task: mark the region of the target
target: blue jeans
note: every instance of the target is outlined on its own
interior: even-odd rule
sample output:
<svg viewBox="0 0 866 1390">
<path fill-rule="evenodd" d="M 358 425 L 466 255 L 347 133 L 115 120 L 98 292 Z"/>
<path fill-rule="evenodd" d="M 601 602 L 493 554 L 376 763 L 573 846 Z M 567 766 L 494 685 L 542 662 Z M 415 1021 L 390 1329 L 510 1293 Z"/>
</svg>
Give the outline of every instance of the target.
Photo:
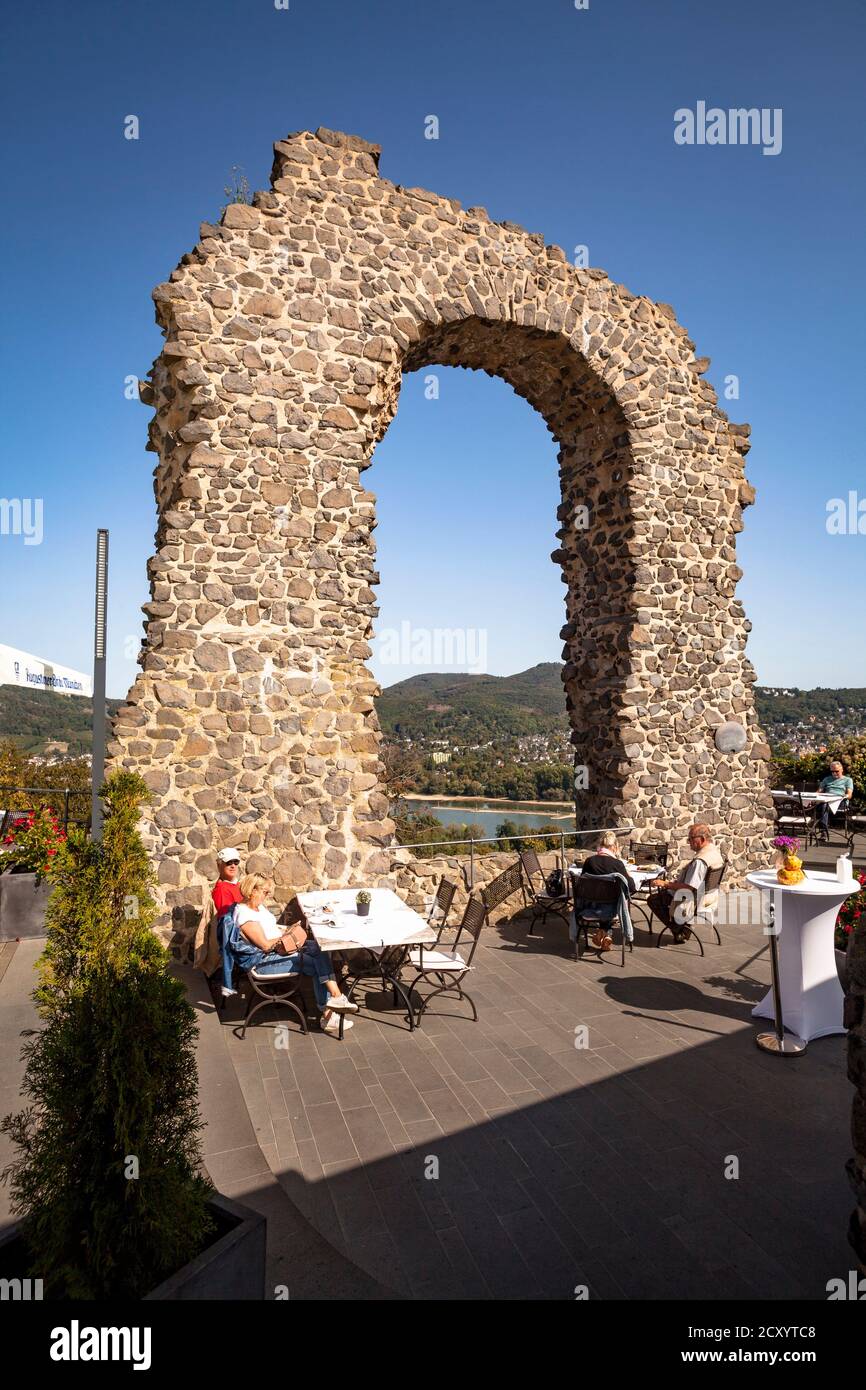
<svg viewBox="0 0 866 1390">
<path fill-rule="evenodd" d="M 817 818 L 819 827 L 826 832 L 829 832 L 831 809 L 830 803 L 826 802 L 820 802 L 817 808 Z M 843 798 L 838 808 L 837 814 L 844 817 L 850 804 L 849 800 Z"/>
<path fill-rule="evenodd" d="M 335 979 L 330 954 L 322 950 L 311 936 L 300 951 L 288 956 L 274 951 L 264 951 L 256 947 L 245 938 L 232 917 L 227 916 L 218 925 L 218 932 L 222 927 L 223 982 L 231 989 L 233 967 L 236 962 L 244 972 L 254 968 L 262 975 L 283 975 L 301 973 L 312 978 L 316 1002 L 320 1010 L 326 1008 L 329 995 L 324 983 Z"/>
</svg>

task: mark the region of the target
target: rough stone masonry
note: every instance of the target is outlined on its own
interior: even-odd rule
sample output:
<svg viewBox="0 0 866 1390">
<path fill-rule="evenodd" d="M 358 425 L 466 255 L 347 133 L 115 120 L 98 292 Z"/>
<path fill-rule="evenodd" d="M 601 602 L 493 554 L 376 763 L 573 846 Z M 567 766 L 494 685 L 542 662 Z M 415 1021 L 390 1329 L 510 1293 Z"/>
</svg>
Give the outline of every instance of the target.
<svg viewBox="0 0 866 1390">
<path fill-rule="evenodd" d="M 577 766 L 586 767 L 587 789 L 578 793 L 577 825 L 631 824 L 680 848 L 689 821 L 707 819 L 731 860 L 731 880 L 765 858 L 769 808 L 764 764 L 769 752 L 756 723 L 734 544 L 753 491 L 743 476 L 750 428 L 729 423 L 672 308 L 631 293 L 598 269 L 577 269 L 541 236 L 420 188 L 404 188 L 378 176 L 379 147 L 321 128 L 276 143 L 271 191 L 227 208 L 219 225 L 202 224 L 200 241 L 153 296 L 166 343 L 140 395 L 156 408 L 150 431 L 159 517 L 139 675 L 115 720 L 110 759 L 142 773 L 154 795 L 145 831 L 159 873 L 163 936 L 179 949 L 198 917 L 220 842 L 243 849 L 248 867 L 273 872 L 282 899 L 307 886 L 406 880 L 410 856 L 393 848 L 389 803 L 381 782 L 375 682 L 367 668 L 376 604 L 375 499 L 361 476 L 396 410 L 402 374 L 434 364 L 458 365 L 502 377 L 540 412 L 557 444 L 561 489 L 556 561 L 565 586 L 564 685 Z M 724 720 L 744 724 L 749 738 L 741 753 L 718 753 L 713 732 Z"/>
</svg>

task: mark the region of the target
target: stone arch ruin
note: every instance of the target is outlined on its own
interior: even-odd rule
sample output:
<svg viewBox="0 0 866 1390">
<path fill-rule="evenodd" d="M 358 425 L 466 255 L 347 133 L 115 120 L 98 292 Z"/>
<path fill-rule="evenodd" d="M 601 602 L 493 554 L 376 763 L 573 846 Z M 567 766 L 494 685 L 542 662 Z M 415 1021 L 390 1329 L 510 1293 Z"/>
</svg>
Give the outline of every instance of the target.
<svg viewBox="0 0 866 1390">
<path fill-rule="evenodd" d="M 375 608 L 374 499 L 361 476 L 395 412 L 403 372 L 440 362 L 501 376 L 541 414 L 558 445 L 562 496 L 557 561 L 567 589 L 563 679 L 577 764 L 587 767 L 588 790 L 578 794 L 578 825 L 627 823 L 677 841 L 696 815 L 717 827 L 737 873 L 764 854 L 768 802 L 764 762 L 769 753 L 756 723 L 734 544 L 743 508 L 754 499 L 743 472 L 749 429 L 729 423 L 672 308 L 630 293 L 599 269 L 578 269 L 538 235 L 422 189 L 398 187 L 378 175 L 379 148 L 358 138 L 322 129 L 293 135 L 276 145 L 271 190 L 227 209 L 153 296 L 167 342 L 140 394 L 157 409 L 150 430 L 159 517 L 139 675 L 115 721 L 111 759 L 143 774 L 154 795 L 145 832 L 157 865 L 163 904 L 180 939 L 197 919 L 219 842 L 238 844 L 251 867 L 274 872 L 279 896 L 309 885 L 381 880 L 407 855 L 393 849 L 388 801 L 380 782 L 374 681 L 366 666 Z M 717 751 L 713 731 L 726 720 L 745 726 L 747 745 L 736 755 Z"/>
</svg>

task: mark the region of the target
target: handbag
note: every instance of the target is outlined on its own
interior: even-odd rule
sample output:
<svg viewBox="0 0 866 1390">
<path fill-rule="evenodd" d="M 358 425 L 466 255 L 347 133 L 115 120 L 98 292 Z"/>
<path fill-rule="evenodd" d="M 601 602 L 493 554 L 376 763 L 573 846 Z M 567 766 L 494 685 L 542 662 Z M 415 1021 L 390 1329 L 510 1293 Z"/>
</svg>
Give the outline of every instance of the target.
<svg viewBox="0 0 866 1390">
<path fill-rule="evenodd" d="M 308 934 L 305 928 L 299 921 L 286 928 L 280 942 L 279 950 L 288 955 L 293 954 L 302 950 L 307 942 Z"/>
</svg>

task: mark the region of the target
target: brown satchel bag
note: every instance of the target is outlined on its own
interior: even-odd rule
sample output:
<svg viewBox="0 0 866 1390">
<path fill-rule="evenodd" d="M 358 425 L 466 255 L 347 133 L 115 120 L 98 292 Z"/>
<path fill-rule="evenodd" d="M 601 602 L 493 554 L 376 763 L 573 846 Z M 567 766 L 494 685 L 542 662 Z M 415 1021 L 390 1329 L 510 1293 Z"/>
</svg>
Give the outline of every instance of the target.
<svg viewBox="0 0 866 1390">
<path fill-rule="evenodd" d="M 293 954 L 302 950 L 306 943 L 308 936 L 306 929 L 299 921 L 285 928 L 281 943 L 281 950 L 286 954 Z"/>
</svg>

